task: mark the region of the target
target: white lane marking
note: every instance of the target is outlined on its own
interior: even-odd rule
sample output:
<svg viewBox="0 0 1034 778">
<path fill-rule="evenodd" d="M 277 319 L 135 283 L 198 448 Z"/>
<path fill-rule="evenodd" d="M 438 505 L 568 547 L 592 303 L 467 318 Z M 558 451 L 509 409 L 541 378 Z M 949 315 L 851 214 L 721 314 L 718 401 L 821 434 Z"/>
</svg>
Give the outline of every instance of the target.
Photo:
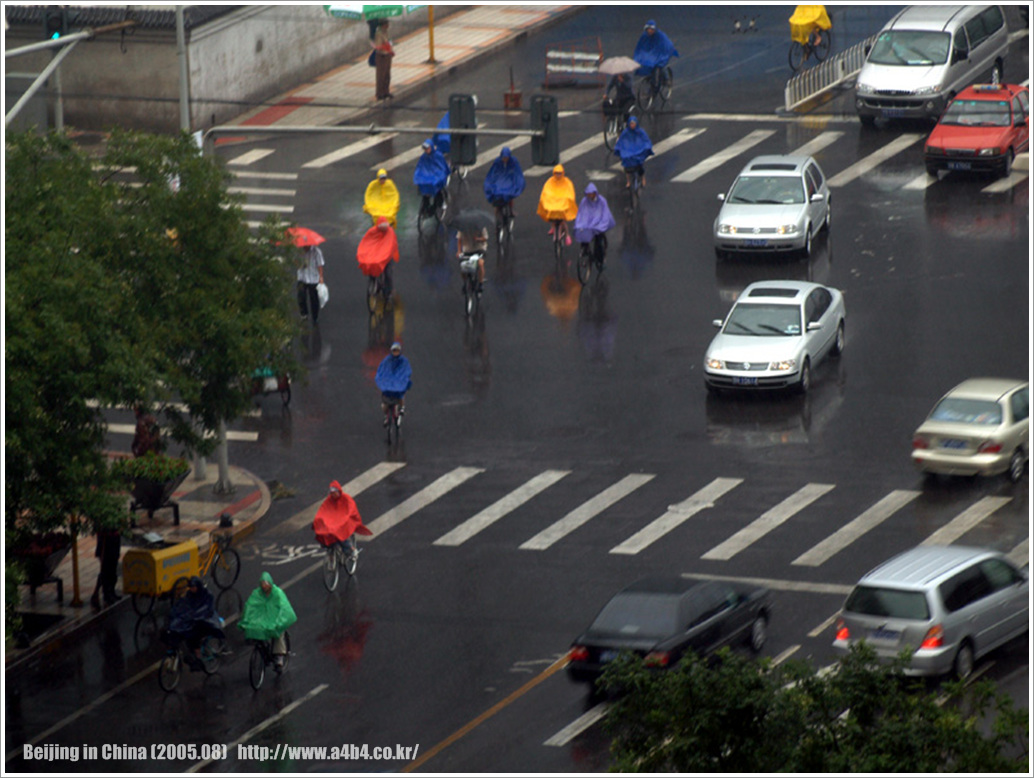
<svg viewBox="0 0 1034 778">
<path fill-rule="evenodd" d="M 706 131 L 706 128 L 684 128 L 675 133 L 671 136 L 653 145 L 654 157 L 658 156 L 696 137 Z M 622 169 L 622 165 L 620 161 L 611 166 L 612 170 L 618 171 Z"/>
<path fill-rule="evenodd" d="M 381 163 L 371 166 L 369 169 L 375 171 L 381 168 L 391 171 L 419 157 L 423 152 L 422 145 L 417 146 L 399 154 Z"/>
<path fill-rule="evenodd" d="M 754 130 L 725 149 L 705 159 L 671 179 L 672 182 L 686 183 L 695 181 L 728 161 L 741 154 L 775 134 L 775 130 Z"/>
<path fill-rule="evenodd" d="M 800 644 L 791 646 L 772 659 L 772 666 L 774 667 L 779 665 L 799 650 L 801 648 Z"/>
<path fill-rule="evenodd" d="M 294 205 L 267 205 L 248 203 L 243 203 L 240 208 L 244 211 L 251 211 L 275 213 L 293 213 Z"/>
<path fill-rule="evenodd" d="M 607 181 L 615 179 L 617 177 L 617 173 L 613 171 L 605 171 L 589 169 L 585 173 L 586 177 L 591 181 Z"/>
<path fill-rule="evenodd" d="M 609 703 L 605 702 L 598 704 L 550 737 L 543 744 L 544 746 L 559 747 L 565 746 L 572 740 L 604 717 L 609 707 Z"/>
<path fill-rule="evenodd" d="M 654 474 L 631 474 L 612 485 L 575 509 L 553 524 L 546 528 L 524 543 L 518 548 L 528 550 L 545 550 L 564 537 L 612 505 L 654 478 Z"/>
<path fill-rule="evenodd" d="M 874 152 L 859 160 L 828 180 L 828 185 L 832 187 L 845 185 L 873 169 L 881 163 L 894 156 L 923 138 L 924 134 L 912 133 L 906 133 L 896 138 Z"/>
<path fill-rule="evenodd" d="M 484 472 L 482 468 L 458 467 L 441 477 L 397 506 L 389 510 L 367 525 L 371 532 L 376 536 L 394 527 L 424 507 L 438 499 L 477 474 Z"/>
<path fill-rule="evenodd" d="M 919 496 L 920 492 L 911 490 L 895 490 L 847 524 L 794 560 L 791 564 L 798 565 L 819 566 L 835 554 L 884 521 L 897 511 Z"/>
<path fill-rule="evenodd" d="M 252 442 L 257 441 L 259 436 L 257 432 L 227 430 L 225 439 L 233 441 Z M 126 424 L 112 423 L 107 425 L 109 432 L 116 434 L 128 434 L 135 435 L 136 428 L 135 424 Z M 211 432 L 205 436 L 209 438 L 215 437 L 215 433 Z"/>
<path fill-rule="evenodd" d="M 926 538 L 920 545 L 949 545 L 978 524 L 991 514 L 1010 502 L 1012 498 L 987 496 L 972 505 L 949 522 Z"/>
<path fill-rule="evenodd" d="M 742 114 L 698 113 L 685 115 L 680 121 L 724 121 L 745 122 L 757 124 L 765 122 L 793 123 L 814 125 L 817 121 L 823 125 L 844 124 L 857 124 L 857 117 L 824 117 L 818 120 L 816 116 L 795 114 L 781 116 L 769 114 Z"/>
<path fill-rule="evenodd" d="M 835 623 L 836 620 L 839 615 L 839 611 L 838 611 L 814 628 L 808 633 L 808 637 L 815 638 L 819 636 Z M 849 589 L 853 587 L 846 587 Z"/>
<path fill-rule="evenodd" d="M 827 131 L 820 134 L 795 150 L 790 152 L 790 156 L 813 156 L 817 153 L 838 140 L 844 133 L 840 131 Z"/>
<path fill-rule="evenodd" d="M 499 155 L 504 147 L 509 147 L 513 152 L 530 143 L 532 137 L 528 136 L 515 136 L 515 137 L 498 145 L 479 153 L 479 162 L 468 169 L 468 173 L 491 164 Z"/>
<path fill-rule="evenodd" d="M 1028 175 L 1027 171 L 1019 171 L 1013 170 L 1008 177 L 1001 179 L 983 188 L 981 191 L 987 193 L 999 193 L 1008 191 L 1018 184 L 1027 179 Z"/>
<path fill-rule="evenodd" d="M 603 144 L 604 142 L 602 132 L 598 132 L 587 139 L 566 150 L 561 150 L 560 155 L 560 162 L 563 164 L 568 164 L 575 159 Z M 554 166 L 534 166 L 523 172 L 526 178 L 530 176 L 532 177 L 541 176 L 552 172 Z"/>
<path fill-rule="evenodd" d="M 246 152 L 235 158 L 228 161 L 226 164 L 231 165 L 250 165 L 274 153 L 275 149 L 261 148 L 257 148 Z"/>
<path fill-rule="evenodd" d="M 398 136 L 398 133 L 384 133 L 370 136 L 350 144 L 303 164 L 301 168 L 322 168 L 365 151 L 370 148 Z"/>
<path fill-rule="evenodd" d="M 741 483 L 744 479 L 728 478 L 716 478 L 709 484 L 681 503 L 669 506 L 668 511 L 622 543 L 610 550 L 610 554 L 637 554 L 664 535 L 676 528 L 701 510 L 713 507 L 715 501 Z"/>
<path fill-rule="evenodd" d="M 271 180 L 298 180 L 298 173 L 265 172 L 241 170 L 239 171 L 232 171 L 235 178 L 253 178 Z"/>
<path fill-rule="evenodd" d="M 853 589 L 853 585 L 846 585 L 816 582 L 792 581 L 788 580 L 738 576 L 725 576 L 708 574 L 688 573 L 681 573 L 682 578 L 698 580 L 715 580 L 744 583 L 768 588 L 774 590 L 783 591 L 804 592 L 816 594 L 841 595 L 846 595 Z"/>
<path fill-rule="evenodd" d="M 924 190 L 938 181 L 938 177 L 924 172 L 911 180 L 902 186 L 902 190 L 911 191 Z"/>
<path fill-rule="evenodd" d="M 385 461 L 375 465 L 343 485 L 342 490 L 353 498 L 375 484 L 379 482 L 399 469 L 405 466 L 405 462 L 389 462 Z M 324 497 L 318 501 L 294 515 L 273 529 L 271 534 L 283 534 L 312 524 L 316 512 L 322 504 Z"/>
<path fill-rule="evenodd" d="M 1029 564 L 1029 537 L 1028 537 L 1011 550 L 1007 555 L 1007 558 L 1019 567 Z"/>
<path fill-rule="evenodd" d="M 231 193 L 248 195 L 267 196 L 281 196 L 292 197 L 296 195 L 296 190 L 292 189 L 283 189 L 252 187 L 238 187 L 230 186 L 227 191 Z"/>
<path fill-rule="evenodd" d="M 809 483 L 727 539 L 701 556 L 702 559 L 717 560 L 727 560 L 785 522 L 797 513 L 834 488 L 834 485 Z"/>
<path fill-rule="evenodd" d="M 434 541 L 433 545 L 442 546 L 458 546 L 499 520 L 570 473 L 572 471 L 546 470 L 519 487 Z"/>
</svg>

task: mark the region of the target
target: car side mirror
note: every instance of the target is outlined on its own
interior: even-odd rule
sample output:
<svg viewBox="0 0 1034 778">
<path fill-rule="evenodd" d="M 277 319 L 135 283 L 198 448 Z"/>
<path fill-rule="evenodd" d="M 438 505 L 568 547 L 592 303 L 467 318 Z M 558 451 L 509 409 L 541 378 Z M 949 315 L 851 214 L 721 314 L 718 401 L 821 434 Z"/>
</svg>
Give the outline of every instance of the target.
<svg viewBox="0 0 1034 778">
<path fill-rule="evenodd" d="M 807 331 L 815 331 L 821 329 L 821 322 L 813 321 L 808 323 L 807 327 Z"/>
<path fill-rule="evenodd" d="M 821 193 L 815 192 L 817 193 L 812 194 L 810 200 L 814 203 L 820 202 L 824 201 L 824 197 Z"/>
<path fill-rule="evenodd" d="M 717 195 L 717 199 L 722 202 L 726 201 L 725 200 L 725 195 L 724 193 L 720 193 Z"/>
<path fill-rule="evenodd" d="M 714 327 L 719 328 L 721 328 L 723 321 L 722 319 L 714 319 L 712 323 Z"/>
</svg>

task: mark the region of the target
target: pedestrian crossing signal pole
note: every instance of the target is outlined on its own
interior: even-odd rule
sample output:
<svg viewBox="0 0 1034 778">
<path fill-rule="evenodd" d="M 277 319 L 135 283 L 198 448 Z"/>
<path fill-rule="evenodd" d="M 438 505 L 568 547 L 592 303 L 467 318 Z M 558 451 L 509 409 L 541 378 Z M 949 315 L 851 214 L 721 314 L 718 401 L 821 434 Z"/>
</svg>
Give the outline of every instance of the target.
<svg viewBox="0 0 1034 778">
<path fill-rule="evenodd" d="M 474 96 L 462 94 L 452 94 L 449 99 L 449 129 L 460 129 L 477 130 L 476 111 L 476 100 Z M 477 142 L 476 135 L 471 133 L 456 133 L 451 135 L 451 155 L 453 163 L 464 166 L 472 166 L 477 164 Z"/>
<path fill-rule="evenodd" d="M 559 163 L 559 134 L 557 101 L 555 97 L 550 95 L 533 95 L 531 109 L 531 129 L 543 133 L 532 137 L 531 145 L 532 149 L 532 162 L 536 165 L 552 166 Z"/>
</svg>

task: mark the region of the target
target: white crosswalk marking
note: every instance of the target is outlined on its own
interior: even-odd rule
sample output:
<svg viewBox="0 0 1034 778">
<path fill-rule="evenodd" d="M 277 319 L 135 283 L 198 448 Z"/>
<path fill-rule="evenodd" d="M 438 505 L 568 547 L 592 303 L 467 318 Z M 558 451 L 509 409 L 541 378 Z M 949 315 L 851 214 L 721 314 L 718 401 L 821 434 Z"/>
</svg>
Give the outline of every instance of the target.
<svg viewBox="0 0 1034 778">
<path fill-rule="evenodd" d="M 909 490 L 895 490 L 853 520 L 794 560 L 792 564 L 796 565 L 819 566 L 835 554 L 884 521 L 897 511 L 919 496 L 920 492 Z"/>
<path fill-rule="evenodd" d="M 320 168 L 325 167 L 362 152 L 385 141 L 398 137 L 398 133 L 384 133 L 370 136 L 359 141 L 355 142 L 303 164 L 301 168 Z"/>
<path fill-rule="evenodd" d="M 259 196 L 277 196 L 292 197 L 296 195 L 296 190 L 292 189 L 260 188 L 262 187 L 237 187 L 231 186 L 227 188 L 228 193 Z"/>
<path fill-rule="evenodd" d="M 834 488 L 834 485 L 809 483 L 723 542 L 702 555 L 701 559 L 718 560 L 727 560 L 779 526 L 801 510 Z"/>
<path fill-rule="evenodd" d="M 981 191 L 987 193 L 999 193 L 1008 191 L 1018 184 L 1027 179 L 1028 175 L 1027 171 L 1012 171 L 1010 175 L 986 186 Z"/>
<path fill-rule="evenodd" d="M 983 498 L 957 516 L 951 521 L 933 533 L 923 541 L 920 545 L 949 545 L 1001 507 L 1009 503 L 1012 498 L 987 496 Z"/>
<path fill-rule="evenodd" d="M 610 550 L 610 554 L 637 554 L 664 535 L 676 528 L 701 510 L 713 507 L 715 501 L 741 483 L 743 479 L 729 478 L 718 478 L 681 503 L 669 506 L 668 511 L 622 543 Z"/>
<path fill-rule="evenodd" d="M 405 466 L 404 462 L 388 462 L 384 461 L 375 465 L 346 483 L 342 487 L 343 491 L 354 498 L 395 471 Z M 298 512 L 273 529 L 272 534 L 285 534 L 311 524 L 317 511 L 325 498 L 325 496 L 314 503 Z"/>
<path fill-rule="evenodd" d="M 654 478 L 654 474 L 631 474 L 618 481 L 521 545 L 519 549 L 532 550 L 545 550 L 564 537 L 612 505 Z"/>
<path fill-rule="evenodd" d="M 672 182 L 685 183 L 692 182 L 721 166 L 726 162 L 743 153 L 775 134 L 775 130 L 754 130 L 725 149 L 703 160 L 689 169 L 671 179 Z"/>
<path fill-rule="evenodd" d="M 266 172 L 243 170 L 239 171 L 233 171 L 234 177 L 239 179 L 248 178 L 253 178 L 267 180 L 298 180 L 298 173 Z"/>
<path fill-rule="evenodd" d="M 374 171 L 383 168 L 389 172 L 418 158 L 423 152 L 422 146 L 419 145 L 383 162 L 371 166 L 370 170 Z"/>
<path fill-rule="evenodd" d="M 479 153 L 479 162 L 467 170 L 470 172 L 489 165 L 498 157 L 504 147 L 509 147 L 513 153 L 531 142 L 531 136 L 516 136 L 505 142 Z"/>
<path fill-rule="evenodd" d="M 226 430 L 226 439 L 230 441 L 253 442 L 257 441 L 259 436 L 258 432 L 250 431 L 246 431 Z M 117 434 L 130 434 L 135 435 L 136 429 L 135 423 L 131 424 L 111 423 L 107 425 L 107 429 L 110 433 Z M 207 436 L 214 437 L 214 432 Z"/>
<path fill-rule="evenodd" d="M 1011 550 L 1007 555 L 1008 559 L 1013 562 L 1016 566 L 1021 567 L 1025 565 L 1029 565 L 1029 537 L 1028 537 Z"/>
<path fill-rule="evenodd" d="M 367 525 L 375 536 L 380 534 L 397 525 L 424 507 L 438 499 L 474 476 L 482 472 L 482 468 L 462 467 L 457 467 L 397 506 L 389 510 Z"/>
<path fill-rule="evenodd" d="M 902 186 L 902 189 L 908 191 L 919 191 L 924 190 L 938 181 L 937 177 L 928 174 L 924 172 Z"/>
<path fill-rule="evenodd" d="M 570 473 L 570 471 L 548 470 L 531 479 L 518 488 L 434 541 L 434 545 L 445 546 L 458 546 L 520 506 Z"/>
<path fill-rule="evenodd" d="M 826 131 L 794 150 L 790 152 L 790 156 L 813 156 L 839 139 L 844 133 L 840 131 Z"/>
<path fill-rule="evenodd" d="M 248 151 L 233 159 L 227 162 L 228 165 L 238 165 L 242 166 L 252 164 L 274 153 L 275 149 L 263 148 L 257 148 Z"/>
<path fill-rule="evenodd" d="M 247 203 L 242 203 L 241 208 L 244 212 L 253 211 L 267 213 L 293 213 L 294 205 L 261 204 Z"/>
<path fill-rule="evenodd" d="M 578 157 L 604 144 L 602 132 L 599 132 L 570 148 L 560 152 L 560 160 L 561 164 L 568 164 Z M 554 166 L 534 166 L 523 172 L 526 178 L 541 176 L 552 172 Z"/>
<path fill-rule="evenodd" d="M 829 178 L 828 185 L 832 187 L 842 186 L 852 181 L 873 169 L 881 163 L 894 156 L 923 138 L 923 134 L 907 133 L 896 138 L 877 150 L 851 165 L 839 173 Z"/>
<path fill-rule="evenodd" d="M 658 156 L 696 137 L 706 131 L 706 128 L 685 128 L 680 130 L 671 136 L 653 145 L 654 157 Z M 619 161 L 610 167 L 613 170 L 618 171 L 622 170 L 622 163 Z"/>
<path fill-rule="evenodd" d="M 609 707 L 609 703 L 605 702 L 598 704 L 546 740 L 542 745 L 553 747 L 561 747 L 566 745 L 572 740 L 604 717 Z"/>
</svg>

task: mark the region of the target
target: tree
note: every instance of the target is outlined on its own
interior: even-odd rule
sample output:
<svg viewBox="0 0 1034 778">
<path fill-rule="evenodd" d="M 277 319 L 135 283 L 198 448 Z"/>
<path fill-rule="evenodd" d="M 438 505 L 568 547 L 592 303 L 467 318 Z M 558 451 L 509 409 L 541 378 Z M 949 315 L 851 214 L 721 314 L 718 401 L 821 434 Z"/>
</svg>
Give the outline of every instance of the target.
<svg viewBox="0 0 1034 778">
<path fill-rule="evenodd" d="M 650 772 L 986 772 L 1027 770 L 1028 711 L 1019 709 L 984 680 L 966 688 L 960 683 L 947 684 L 939 693 L 903 676 L 904 658 L 891 665 L 879 665 L 871 648 L 863 645 L 854 648 L 831 672 L 818 674 L 803 663 L 792 662 L 773 668 L 768 660 L 752 660 L 725 649 L 716 657 L 706 661 L 690 654 L 672 670 L 663 673 L 648 669 L 637 656 L 625 655 L 607 668 L 601 681 L 604 689 L 623 691 L 607 714 L 615 770 Z M 984 735 L 979 724 L 994 706 L 997 717 L 991 733 Z"/>
</svg>

